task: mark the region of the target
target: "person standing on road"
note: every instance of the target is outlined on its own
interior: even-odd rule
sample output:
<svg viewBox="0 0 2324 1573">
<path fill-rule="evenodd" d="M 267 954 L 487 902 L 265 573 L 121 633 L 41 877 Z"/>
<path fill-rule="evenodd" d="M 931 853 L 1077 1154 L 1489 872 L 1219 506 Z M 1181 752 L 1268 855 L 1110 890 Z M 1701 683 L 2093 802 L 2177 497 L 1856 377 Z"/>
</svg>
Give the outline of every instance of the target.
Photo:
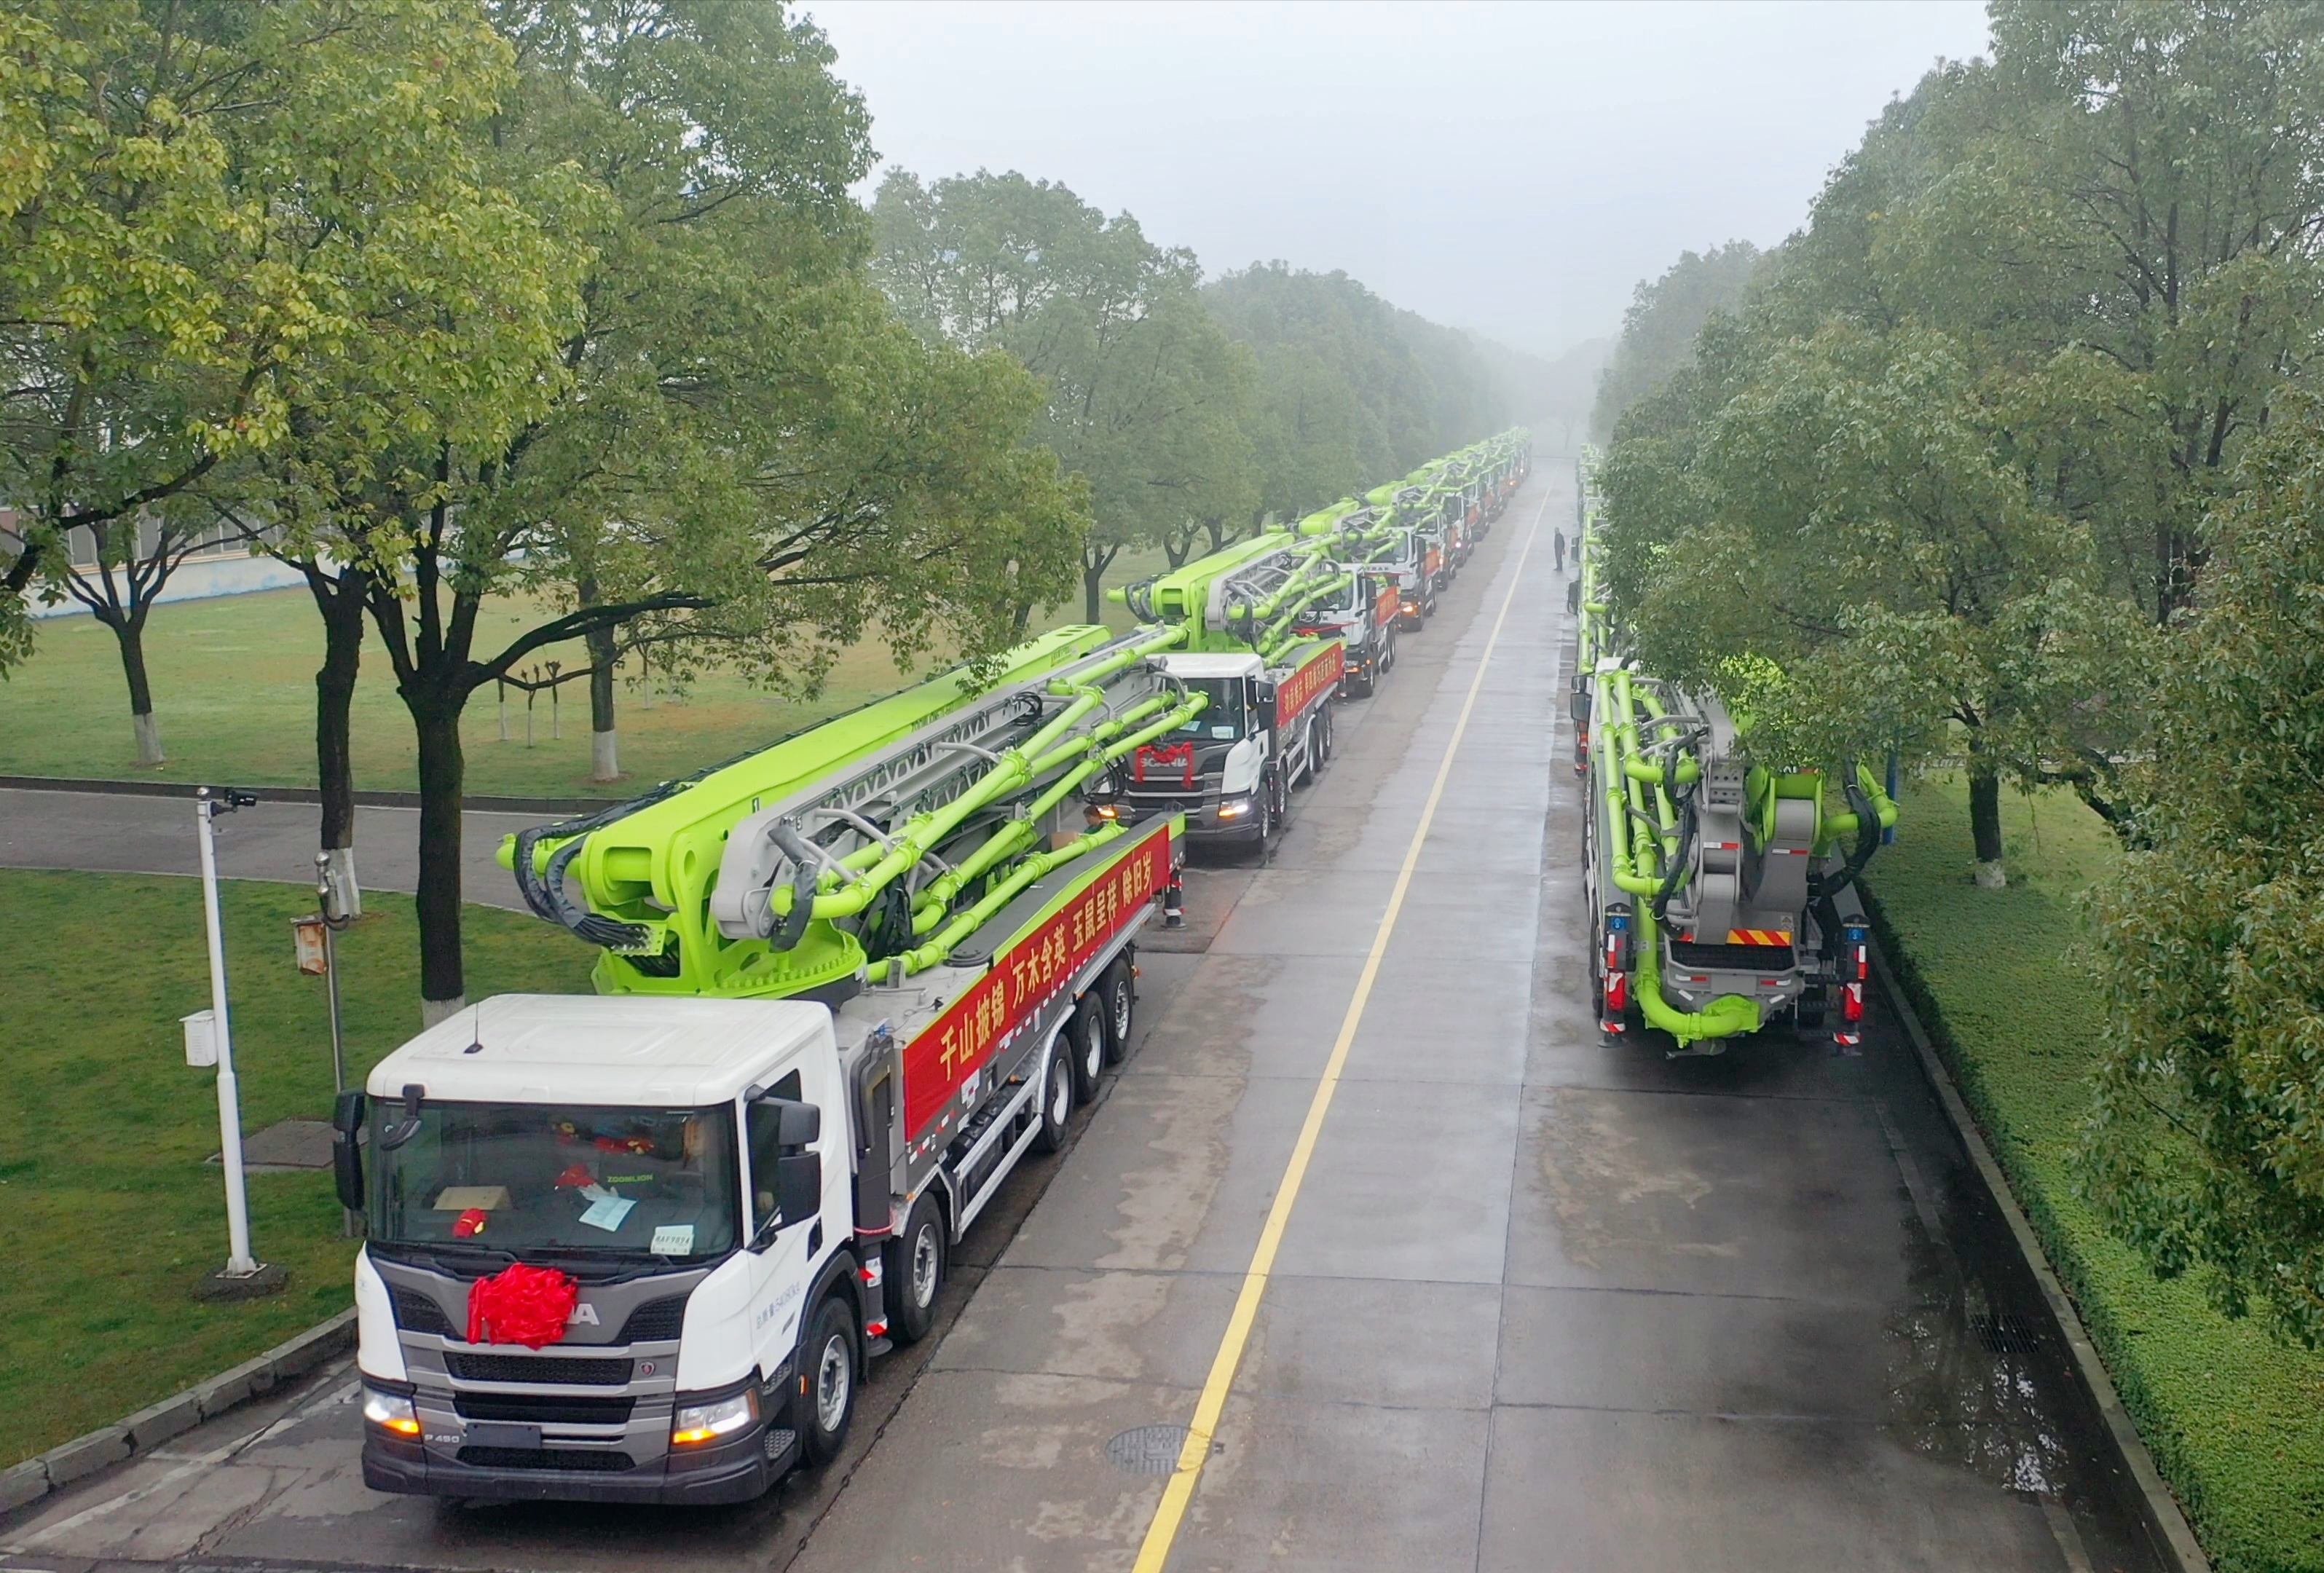
<svg viewBox="0 0 2324 1573">
<path fill-rule="evenodd" d="M 1553 530 L 1553 539 L 1555 557 L 1556 569 L 1561 574 L 1564 571 L 1566 552 L 1565 542 L 1562 531 Z"/>
</svg>

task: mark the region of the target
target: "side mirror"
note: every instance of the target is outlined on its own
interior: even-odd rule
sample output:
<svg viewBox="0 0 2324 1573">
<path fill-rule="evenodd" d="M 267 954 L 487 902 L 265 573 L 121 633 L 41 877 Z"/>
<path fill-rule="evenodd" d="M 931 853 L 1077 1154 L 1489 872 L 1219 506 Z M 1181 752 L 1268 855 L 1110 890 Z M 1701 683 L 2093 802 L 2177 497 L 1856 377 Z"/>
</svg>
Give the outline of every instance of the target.
<svg viewBox="0 0 2324 1573">
<path fill-rule="evenodd" d="M 776 1176 L 779 1228 L 814 1219 L 820 1213 L 822 1194 L 822 1166 L 820 1154 L 809 1153 L 783 1155 L 776 1161 Z"/>
<path fill-rule="evenodd" d="M 359 1145 L 360 1134 L 367 1116 L 367 1099 L 361 1090 L 349 1090 L 337 1094 L 333 1115 L 333 1165 L 337 1193 L 342 1207 L 353 1212 L 364 1210 L 363 1160 Z"/>
<path fill-rule="evenodd" d="M 1272 724 L 1277 704 L 1277 685 L 1270 681 L 1261 680 L 1256 685 L 1254 691 L 1254 704 L 1268 724 Z"/>
<path fill-rule="evenodd" d="M 1591 690 L 1585 687 L 1576 687 L 1570 694 L 1569 712 L 1571 719 L 1577 722 L 1587 722 L 1591 718 L 1592 699 Z"/>
<path fill-rule="evenodd" d="M 820 1212 L 822 1187 L 821 1157 L 803 1149 L 821 1137 L 821 1108 L 794 1099 L 761 1097 L 750 1102 L 747 1111 L 750 1169 L 756 1221 L 752 1245 L 761 1249 L 788 1226 L 814 1219 Z"/>
<path fill-rule="evenodd" d="M 784 1147 L 806 1146 L 818 1140 L 821 1133 L 821 1113 L 819 1106 L 787 1100 L 775 1100 L 779 1111 L 777 1141 Z"/>
</svg>

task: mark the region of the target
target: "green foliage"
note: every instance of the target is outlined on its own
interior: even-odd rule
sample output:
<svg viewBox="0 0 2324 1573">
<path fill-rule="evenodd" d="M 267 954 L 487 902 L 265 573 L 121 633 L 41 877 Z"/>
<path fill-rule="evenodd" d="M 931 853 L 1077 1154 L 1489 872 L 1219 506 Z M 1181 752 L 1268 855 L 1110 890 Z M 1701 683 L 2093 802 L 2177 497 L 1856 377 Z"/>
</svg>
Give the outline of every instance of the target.
<svg viewBox="0 0 2324 1573">
<path fill-rule="evenodd" d="M 1496 432 L 1507 424 L 1508 392 L 1482 351 L 1466 336 L 1395 308 L 1342 272 L 1325 274 L 1293 270 L 1278 261 L 1228 274 L 1204 288 L 1204 299 L 1228 333 L 1254 352 L 1261 367 L 1259 409 L 1254 428 L 1261 465 L 1261 506 L 1280 518 L 1295 518 Z"/>
<path fill-rule="evenodd" d="M 195 1302 L 192 1283 L 225 1258 L 226 1224 L 219 1170 L 204 1160 L 218 1149 L 217 1111 L 208 1075 L 184 1065 L 178 1017 L 209 1002 L 198 883 L 189 878 L 0 870 L 0 897 L 41 920 L 24 924 L 14 950 L 9 999 L 14 1017 L 8 1109 L 14 1135 L 0 1163 L 0 1253 L 12 1264 L 42 1265 L 0 1281 L 0 1467 L 61 1442 L 249 1358 L 349 1305 L 354 1241 L 345 1239 L 327 1171 L 249 1176 L 254 1244 L 261 1259 L 289 1266 L 285 1293 L 238 1305 Z M 292 967 L 290 920 L 314 907 L 311 888 L 228 880 L 220 888 L 244 1129 L 253 1133 L 282 1118 L 327 1119 L 333 1084 L 325 986 Z M 414 915 L 408 897 L 371 891 L 364 918 L 338 940 L 350 1074 L 359 1076 L 403 1038 L 414 982 Z M 586 990 L 589 952 L 528 915 L 478 907 L 470 911 L 472 957 L 478 992 Z M 97 959 L 121 953 L 124 935 L 135 935 L 134 964 L 106 965 Z"/>
<path fill-rule="evenodd" d="M 2212 557 L 2191 618 L 2170 642 L 2145 762 L 2136 775 L 2144 845 L 2095 897 L 2098 959 L 2108 1005 L 2100 1101 L 2087 1152 L 2090 1191 L 2110 1220 L 2167 1275 L 2193 1269 L 2224 1311 L 2240 1316 L 2255 1302 L 2285 1335 L 2324 1348 L 2324 809 L 2315 785 L 2324 775 L 2324 408 L 2308 399 L 2284 408 L 2245 463 L 2246 487 L 2212 517 Z"/>
<path fill-rule="evenodd" d="M 11 244 L 0 256 L 0 333 L 17 382 L 0 421 L 0 493 L 27 521 L 8 590 L 42 576 L 47 599 L 76 598 L 118 633 L 134 713 L 151 713 L 139 636 L 146 609 L 186 554 L 218 533 L 220 515 L 245 495 L 252 461 L 285 445 L 318 382 L 343 389 L 412 380 L 471 419 L 518 419 L 553 336 L 539 307 L 559 281 L 531 221 L 504 195 L 476 184 L 467 141 L 510 79 L 509 51 L 473 8 L 452 0 L 302 0 L 259 8 L 216 5 L 156 7 L 105 0 L 16 8 L 0 21 L 0 137 Z M 95 575 L 67 571 L 73 532 L 95 555 Z M 24 635 L 0 628 L 0 655 L 23 653 Z M 392 424 L 395 414 L 371 407 L 350 428 Z M 456 311 L 461 330 L 447 334 L 436 318 Z"/>
<path fill-rule="evenodd" d="M 1601 442 L 1613 435 L 1621 416 L 1693 363 L 1694 339 L 1713 313 L 1736 310 L 1765 256 L 1748 241 L 1736 240 L 1701 254 L 1688 250 L 1658 279 L 1638 283 L 1610 356 L 1600 375 L 1591 418 L 1591 431 Z"/>
<path fill-rule="evenodd" d="M 1607 469 L 1616 594 L 1638 622 L 1648 658 L 1711 681 L 1722 655 L 1757 655 L 1783 669 L 1779 689 L 1755 696 L 1775 741 L 1809 757 L 1851 744 L 1925 756 L 1966 749 L 1982 779 L 2068 780 L 2127 830 L 2116 763 L 2135 748 L 2160 628 L 2184 601 L 2206 555 L 2197 521 L 2232 485 L 2234 457 L 2314 348 L 2319 281 L 2313 243 L 2324 223 L 2324 75 L 2313 68 L 2324 13 L 2314 5 L 2195 6 L 2093 2 L 1996 6 L 1996 62 L 1942 67 L 1882 116 L 1819 197 L 1809 226 L 1761 267 L 1738 316 L 1711 315 L 1686 366 L 1621 417 Z M 1988 787 L 1980 841 L 1995 848 Z"/>
<path fill-rule="evenodd" d="M 1153 245 L 1127 213 L 1110 219 L 1059 184 L 982 171 L 924 185 L 908 171 L 891 170 L 881 182 L 875 207 L 875 274 L 901 314 L 930 345 L 1011 354 L 1043 382 L 1047 414 L 1037 429 L 1066 469 L 1086 480 L 1092 525 L 1080 547 L 1089 621 L 1100 621 L 1100 578 L 1123 548 L 1161 543 L 1190 520 L 1244 517 L 1258 501 L 1249 425 L 1254 372 L 1250 357 L 1227 340 L 1201 302 L 1198 267 L 1191 253 Z M 1044 596 L 1029 593 L 1021 603 L 1027 611 Z"/>
</svg>

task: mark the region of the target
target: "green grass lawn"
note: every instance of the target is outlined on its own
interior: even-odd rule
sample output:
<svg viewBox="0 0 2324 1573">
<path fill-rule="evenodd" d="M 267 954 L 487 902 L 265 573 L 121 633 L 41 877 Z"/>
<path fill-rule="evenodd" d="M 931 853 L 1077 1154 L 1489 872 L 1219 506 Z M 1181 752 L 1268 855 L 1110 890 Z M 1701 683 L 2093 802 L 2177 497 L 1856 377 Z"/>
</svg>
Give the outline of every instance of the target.
<svg viewBox="0 0 2324 1573">
<path fill-rule="evenodd" d="M 214 1075 L 185 1066 L 178 1018 L 209 1003 L 198 882 L 187 878 L 0 870 L 0 899 L 18 914 L 5 991 L 14 1026 L 0 1114 L 0 1433 L 3 1467 L 236 1365 L 348 1305 L 354 1242 L 344 1240 L 328 1172 L 250 1175 L 249 1195 L 255 1254 L 290 1269 L 286 1292 L 235 1306 L 196 1302 L 191 1286 L 226 1256 L 221 1171 L 204 1161 L 219 1147 Z M 324 984 L 294 970 L 289 924 L 314 898 L 301 888 L 229 880 L 222 897 L 244 1127 L 252 1133 L 284 1117 L 327 1118 L 333 1090 Z M 409 898 L 367 892 L 366 916 L 339 941 L 351 1075 L 368 1067 L 417 1028 L 416 932 Z M 593 952 L 547 924 L 475 906 L 464 918 L 471 996 L 514 990 L 586 991 Z"/>
<path fill-rule="evenodd" d="M 322 653 L 322 628 L 308 591 L 296 588 L 156 606 L 146 629 L 147 657 L 168 765 L 156 771 L 139 771 L 117 645 L 112 632 L 86 615 L 42 621 L 32 658 L 0 683 L 0 775 L 129 778 L 277 786 L 314 786 L 314 675 Z M 844 652 L 822 694 L 812 700 L 761 689 L 729 673 L 711 673 L 682 696 L 648 696 L 626 680 L 616 690 L 622 782 L 592 784 L 586 685 L 569 682 L 560 690 L 561 737 L 553 737 L 549 695 L 536 696 L 528 747 L 524 695 L 507 695 L 507 741 L 493 687 L 472 699 L 463 724 L 467 791 L 477 796 L 625 797 L 657 781 L 688 774 L 915 682 L 874 642 Z M 375 636 L 367 639 L 351 729 L 358 790 L 416 790 L 416 753 L 411 725 Z M 537 609 L 513 602 L 489 603 L 480 621 L 478 649 L 488 651 L 536 620 Z M 1158 554 L 1135 559 L 1125 554 L 1110 577 L 1123 582 L 1165 567 Z M 1080 618 L 1079 599 L 1038 621 L 1042 630 Z M 586 659 L 576 644 L 541 653 L 572 665 Z M 1109 621 L 1127 629 L 1128 612 L 1109 605 Z"/>
<path fill-rule="evenodd" d="M 2098 995 L 2067 955 L 2078 931 L 2075 895 L 2114 862 L 2116 844 L 2095 815 L 2065 793 L 2003 799 L 2011 889 L 1997 894 L 1974 888 L 1964 785 L 1939 778 L 1908 795 L 1898 842 L 1873 862 L 1870 879 L 1909 990 L 1914 992 L 2061 1278 L 2071 1292 L 2127 1406 L 2221 1573 L 2314 1573 L 2324 1568 L 2324 1356 L 2286 1349 L 2251 1320 L 2231 1321 L 2211 1310 L 2196 1283 L 2158 1282 L 2132 1252 L 2107 1235 L 2076 1192 L 2070 1162 L 2089 1107 Z"/>
</svg>

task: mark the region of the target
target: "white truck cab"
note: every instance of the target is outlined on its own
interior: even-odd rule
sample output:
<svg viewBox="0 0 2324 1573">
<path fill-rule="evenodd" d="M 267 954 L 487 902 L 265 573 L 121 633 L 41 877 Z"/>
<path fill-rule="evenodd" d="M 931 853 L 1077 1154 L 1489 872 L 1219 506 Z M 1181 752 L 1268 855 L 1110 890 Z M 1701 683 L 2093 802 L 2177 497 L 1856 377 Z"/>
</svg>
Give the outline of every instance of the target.
<svg viewBox="0 0 2324 1573">
<path fill-rule="evenodd" d="M 1209 696 L 1210 704 L 1183 728 L 1138 750 L 1120 782 L 1116 801 L 1141 813 L 1183 813 L 1189 836 L 1249 839 L 1263 846 L 1285 822 L 1292 786 L 1318 774 L 1333 745 L 1332 702 L 1347 662 L 1337 637 L 1296 645 L 1284 665 L 1269 668 L 1256 653 L 1167 653 L 1152 658 L 1169 676 Z"/>
<path fill-rule="evenodd" d="M 503 995 L 446 1020 L 388 1056 L 371 1072 L 362 1180 L 370 1232 L 356 1265 L 367 1483 L 381 1489 L 477 1497 L 574 1496 L 576 1476 L 598 1500 L 711 1503 L 754 1497 L 798 1457 L 829 1458 L 844 1439 L 878 1308 L 853 1235 L 851 1115 L 829 1009 L 804 1002 Z M 569 1274 L 579 1293 L 561 1338 L 540 1349 L 489 1342 L 470 1320 L 469 1285 L 521 1256 Z"/>
</svg>

